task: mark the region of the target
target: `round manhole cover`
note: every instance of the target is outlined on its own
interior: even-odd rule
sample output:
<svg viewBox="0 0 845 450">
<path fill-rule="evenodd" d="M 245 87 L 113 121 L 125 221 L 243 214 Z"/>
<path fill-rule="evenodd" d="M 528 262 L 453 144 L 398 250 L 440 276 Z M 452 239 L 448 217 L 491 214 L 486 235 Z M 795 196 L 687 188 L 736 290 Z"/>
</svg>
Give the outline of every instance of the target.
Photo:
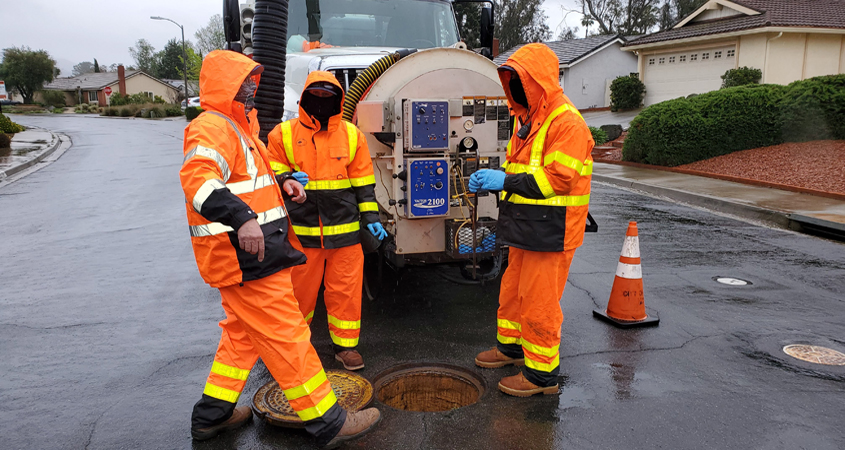
<svg viewBox="0 0 845 450">
<path fill-rule="evenodd" d="M 304 428 L 304 424 L 290 405 L 278 383 L 274 380 L 261 387 L 253 396 L 253 409 L 255 413 L 274 425 L 291 428 Z M 349 411 L 357 411 L 367 406 L 373 400 L 373 388 L 369 381 L 359 375 L 347 372 L 330 370 L 326 371 L 326 375 L 333 389 L 341 407 Z"/>
<path fill-rule="evenodd" d="M 729 277 L 724 277 L 718 276 L 713 278 L 713 280 L 719 283 L 731 286 L 742 286 L 751 285 L 753 284 L 749 281 L 737 278 Z"/>
<path fill-rule="evenodd" d="M 424 412 L 448 411 L 476 403 L 485 391 L 485 384 L 482 378 L 473 372 L 460 367 L 441 364 L 406 364 L 389 369 L 379 374 L 374 381 L 377 399 L 384 404 L 400 410 Z"/>
<path fill-rule="evenodd" d="M 783 350 L 786 354 L 795 358 L 805 361 L 818 364 L 842 366 L 845 365 L 845 354 L 829 348 L 817 346 L 798 344 L 784 346 Z"/>
</svg>

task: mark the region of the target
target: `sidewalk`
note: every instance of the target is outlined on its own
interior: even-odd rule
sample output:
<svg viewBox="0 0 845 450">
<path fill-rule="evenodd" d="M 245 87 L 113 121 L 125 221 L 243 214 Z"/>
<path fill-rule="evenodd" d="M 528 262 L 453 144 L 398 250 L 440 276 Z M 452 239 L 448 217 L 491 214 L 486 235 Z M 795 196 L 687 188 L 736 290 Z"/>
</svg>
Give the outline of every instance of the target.
<svg viewBox="0 0 845 450">
<path fill-rule="evenodd" d="M 782 190 L 756 186 L 692 175 L 635 167 L 596 162 L 594 166 L 593 180 L 637 190 L 755 221 L 769 225 L 838 240 L 845 240 L 845 201 Z"/>
<path fill-rule="evenodd" d="M 28 128 L 27 130 L 14 135 L 11 144 L 11 153 L 6 155 L 0 155 L 0 181 L 12 176 L 40 162 L 45 158 L 51 155 L 54 151 L 60 147 L 61 141 L 58 135 L 46 130 L 37 128 Z"/>
</svg>

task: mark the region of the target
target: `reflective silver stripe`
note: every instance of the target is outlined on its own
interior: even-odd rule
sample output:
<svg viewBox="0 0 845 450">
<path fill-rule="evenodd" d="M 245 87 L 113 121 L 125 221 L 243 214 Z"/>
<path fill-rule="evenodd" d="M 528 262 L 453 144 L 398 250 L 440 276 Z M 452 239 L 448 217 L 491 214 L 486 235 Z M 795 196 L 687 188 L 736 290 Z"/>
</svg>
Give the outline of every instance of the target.
<svg viewBox="0 0 845 450">
<path fill-rule="evenodd" d="M 201 210 L 203 204 L 214 190 L 227 188 L 220 179 L 209 179 L 199 188 L 194 197 L 192 203 L 194 210 L 199 213 Z"/>
<path fill-rule="evenodd" d="M 183 165 L 195 156 L 201 156 L 212 160 L 217 164 L 222 176 L 224 182 L 229 180 L 230 172 L 229 166 L 225 158 L 216 150 L 202 146 L 197 146 L 186 154 L 183 160 Z"/>
<path fill-rule="evenodd" d="M 218 222 L 214 222 L 204 225 L 190 226 L 190 232 L 192 237 L 199 237 L 210 236 L 234 231 L 234 229 Z M 285 210 L 280 206 L 258 214 L 257 222 L 261 225 L 263 225 L 285 217 Z"/>
<path fill-rule="evenodd" d="M 236 133 L 240 142 L 244 154 L 247 172 L 251 179 L 255 180 L 257 176 L 258 169 L 257 169 L 253 155 L 249 145 L 241 133 L 238 127 L 234 121 L 222 114 L 212 111 L 207 112 L 224 119 L 232 126 Z"/>
<path fill-rule="evenodd" d="M 249 193 L 274 184 L 274 178 L 269 175 L 264 175 L 253 180 L 247 180 L 239 182 L 228 183 L 225 185 L 233 194 L 238 195 Z"/>
</svg>

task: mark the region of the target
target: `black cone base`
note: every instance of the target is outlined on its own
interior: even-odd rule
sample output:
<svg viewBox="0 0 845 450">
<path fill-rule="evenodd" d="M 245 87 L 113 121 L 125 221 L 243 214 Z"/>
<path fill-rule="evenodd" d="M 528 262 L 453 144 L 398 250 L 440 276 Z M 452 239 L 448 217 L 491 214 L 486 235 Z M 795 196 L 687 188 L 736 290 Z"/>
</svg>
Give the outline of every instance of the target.
<svg viewBox="0 0 845 450">
<path fill-rule="evenodd" d="M 652 326 L 657 326 L 659 323 L 659 317 L 647 316 L 646 318 L 640 321 L 624 321 L 609 316 L 606 312 L 606 310 L 601 310 L 597 309 L 593 311 L 593 316 L 601 320 L 609 323 L 620 328 L 630 328 Z"/>
</svg>

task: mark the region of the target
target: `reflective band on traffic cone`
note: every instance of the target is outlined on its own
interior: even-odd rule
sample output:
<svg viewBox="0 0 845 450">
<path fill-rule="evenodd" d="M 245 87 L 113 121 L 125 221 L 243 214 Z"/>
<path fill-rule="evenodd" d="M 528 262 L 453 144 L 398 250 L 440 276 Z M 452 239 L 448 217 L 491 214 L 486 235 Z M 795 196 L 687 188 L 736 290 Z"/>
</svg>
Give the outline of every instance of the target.
<svg viewBox="0 0 845 450">
<path fill-rule="evenodd" d="M 659 324 L 659 318 L 648 316 L 645 312 L 642 274 L 637 226 L 635 222 L 630 222 L 618 264 L 616 274 L 607 308 L 605 311 L 597 310 L 593 311 L 594 316 L 621 327 L 628 327 L 654 325 Z"/>
</svg>

